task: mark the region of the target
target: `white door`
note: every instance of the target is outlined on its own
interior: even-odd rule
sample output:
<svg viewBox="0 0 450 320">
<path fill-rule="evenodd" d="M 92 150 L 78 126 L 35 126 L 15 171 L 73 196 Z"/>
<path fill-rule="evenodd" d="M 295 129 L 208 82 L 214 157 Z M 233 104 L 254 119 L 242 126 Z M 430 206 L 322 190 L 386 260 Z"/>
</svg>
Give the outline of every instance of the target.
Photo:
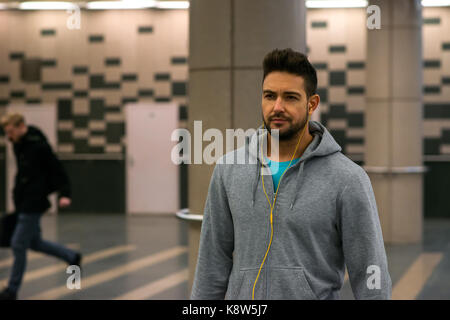
<svg viewBox="0 0 450 320">
<path fill-rule="evenodd" d="M 52 104 L 45 104 L 36 106 L 17 105 L 13 104 L 8 106 L 7 112 L 18 112 L 24 115 L 25 121 L 27 125 L 33 125 L 39 128 L 46 136 L 54 152 L 56 152 L 57 144 L 57 126 L 56 128 L 57 120 L 56 105 Z M 8 213 L 14 211 L 14 203 L 12 197 L 12 192 L 14 185 L 14 181 L 17 170 L 16 161 L 11 143 L 7 142 L 6 155 L 6 166 L 7 172 L 6 176 L 7 208 Z M 49 198 L 51 205 L 49 211 L 53 214 L 57 214 L 57 195 L 53 194 Z"/>
<path fill-rule="evenodd" d="M 171 140 L 172 132 L 178 128 L 178 105 L 173 103 L 140 103 L 126 105 L 125 109 L 126 119 L 126 155 L 127 192 L 126 196 L 127 204 L 127 214 L 142 214 L 161 213 L 174 214 L 179 208 L 179 167 L 171 161 L 172 148 L 178 143 Z"/>
</svg>

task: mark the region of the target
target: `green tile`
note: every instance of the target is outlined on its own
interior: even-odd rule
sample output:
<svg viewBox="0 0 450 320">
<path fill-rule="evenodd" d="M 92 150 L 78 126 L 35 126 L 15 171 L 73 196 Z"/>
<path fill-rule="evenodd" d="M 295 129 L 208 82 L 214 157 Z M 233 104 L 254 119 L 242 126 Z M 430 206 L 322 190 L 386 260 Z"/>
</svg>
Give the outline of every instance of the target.
<svg viewBox="0 0 450 320">
<path fill-rule="evenodd" d="M 56 34 L 56 30 L 54 29 L 42 29 L 41 32 L 41 36 L 55 36 Z"/>
<path fill-rule="evenodd" d="M 329 52 L 332 53 L 345 53 L 346 51 L 346 46 L 344 45 L 333 45 L 329 46 Z"/>
<path fill-rule="evenodd" d="M 185 96 L 187 93 L 187 83 L 185 82 L 172 82 L 172 95 L 175 96 Z"/>
<path fill-rule="evenodd" d="M 329 76 L 329 85 L 332 86 L 342 86 L 346 85 L 346 75 L 345 71 L 330 71 Z"/>
<path fill-rule="evenodd" d="M 104 36 L 102 35 L 90 35 L 88 39 L 89 42 L 92 43 L 100 43 L 104 42 Z"/>
<path fill-rule="evenodd" d="M 311 26 L 313 28 L 327 28 L 327 22 L 325 21 L 312 21 Z"/>
<path fill-rule="evenodd" d="M 153 33 L 153 26 L 139 26 L 138 29 L 138 33 Z"/>
<path fill-rule="evenodd" d="M 435 17 L 431 18 L 423 18 L 423 23 L 429 25 L 438 25 L 442 22 L 441 21 L 440 17 Z"/>
</svg>

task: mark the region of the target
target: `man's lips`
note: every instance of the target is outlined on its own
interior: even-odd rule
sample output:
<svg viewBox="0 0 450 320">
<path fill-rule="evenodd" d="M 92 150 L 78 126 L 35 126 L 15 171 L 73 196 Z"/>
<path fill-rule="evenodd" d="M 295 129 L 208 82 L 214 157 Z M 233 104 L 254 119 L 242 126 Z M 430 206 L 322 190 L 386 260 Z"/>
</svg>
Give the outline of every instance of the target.
<svg viewBox="0 0 450 320">
<path fill-rule="evenodd" d="M 277 118 L 275 118 L 271 120 L 271 122 L 276 123 L 283 123 L 287 122 L 287 119 Z"/>
</svg>

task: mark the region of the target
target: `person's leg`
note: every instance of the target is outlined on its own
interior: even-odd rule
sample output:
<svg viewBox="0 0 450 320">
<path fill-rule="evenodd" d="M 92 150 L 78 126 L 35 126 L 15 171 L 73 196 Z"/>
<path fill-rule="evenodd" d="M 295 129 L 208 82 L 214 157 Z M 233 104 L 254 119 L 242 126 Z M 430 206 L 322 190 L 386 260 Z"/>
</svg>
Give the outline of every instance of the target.
<svg viewBox="0 0 450 320">
<path fill-rule="evenodd" d="M 38 223 L 39 219 L 36 215 L 20 213 L 18 216 L 18 220 L 11 240 L 11 246 L 14 256 L 14 261 L 8 285 L 8 289 L 12 292 L 17 293 L 20 287 L 26 267 L 26 250 L 30 247 L 31 240 L 38 231 Z"/>
<path fill-rule="evenodd" d="M 71 264 L 76 260 L 77 252 L 74 251 L 59 244 L 42 239 L 41 233 L 40 222 L 40 218 L 39 216 L 38 225 L 38 231 L 31 240 L 30 247 L 32 250 L 44 253 L 53 256 L 57 257 L 65 261 L 70 264 Z"/>
</svg>

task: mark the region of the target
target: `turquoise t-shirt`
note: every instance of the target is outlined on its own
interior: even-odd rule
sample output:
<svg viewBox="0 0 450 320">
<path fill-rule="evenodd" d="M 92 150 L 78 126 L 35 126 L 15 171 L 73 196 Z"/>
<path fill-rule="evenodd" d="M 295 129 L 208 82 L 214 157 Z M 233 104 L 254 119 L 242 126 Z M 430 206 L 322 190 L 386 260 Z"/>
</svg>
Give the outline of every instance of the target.
<svg viewBox="0 0 450 320">
<path fill-rule="evenodd" d="M 264 157 L 266 162 L 268 163 L 268 165 L 272 172 L 273 181 L 274 185 L 274 192 L 276 192 L 281 177 L 287 168 L 290 162 L 291 161 L 277 162 L 273 161 L 269 159 L 266 157 Z M 295 165 L 300 159 L 301 158 L 296 158 L 292 160 L 291 166 Z M 279 165 L 278 170 L 275 169 L 277 163 Z M 275 173 L 273 172 L 276 171 Z"/>
</svg>

